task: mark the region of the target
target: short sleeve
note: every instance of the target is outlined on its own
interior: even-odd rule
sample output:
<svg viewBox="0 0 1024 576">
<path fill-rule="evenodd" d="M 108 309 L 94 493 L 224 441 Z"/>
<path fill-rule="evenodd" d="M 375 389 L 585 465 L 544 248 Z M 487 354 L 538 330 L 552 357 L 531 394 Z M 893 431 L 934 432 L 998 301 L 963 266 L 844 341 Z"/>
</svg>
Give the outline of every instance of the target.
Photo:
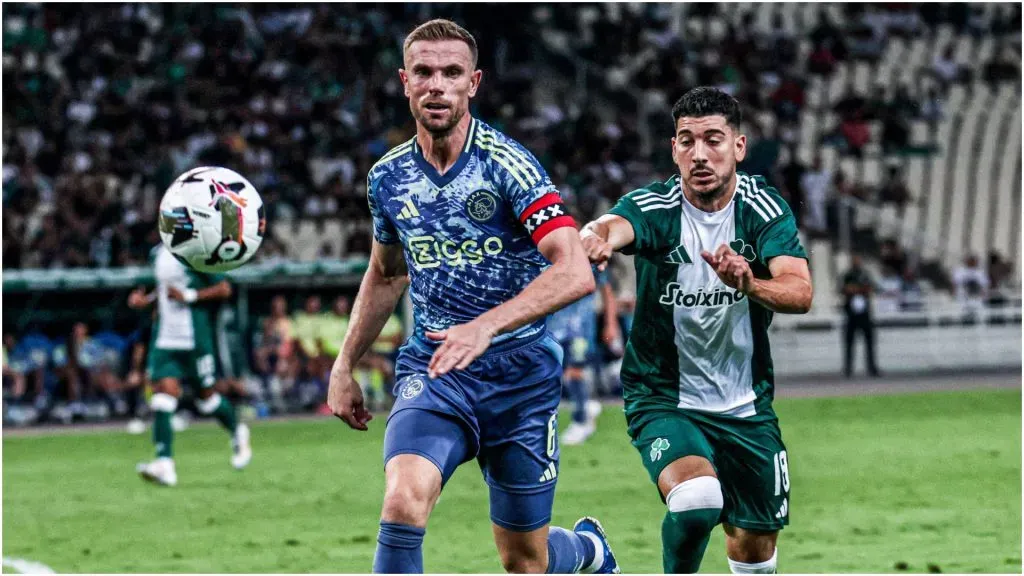
<svg viewBox="0 0 1024 576">
<path fill-rule="evenodd" d="M 789 256 L 807 259 L 807 255 L 799 239 L 796 221 L 788 205 L 783 204 L 784 208 L 781 215 L 767 223 L 761 230 L 757 237 L 757 253 L 764 264 L 767 265 L 770 259 L 779 256 Z"/>
<path fill-rule="evenodd" d="M 544 236 L 556 229 L 564 227 L 575 227 L 575 222 L 565 207 L 561 197 L 545 170 L 530 152 L 514 141 L 509 140 L 490 149 L 490 160 L 500 167 L 499 174 L 499 187 L 511 205 L 516 216 L 530 234 L 535 244 L 539 243 Z"/>
<path fill-rule="evenodd" d="M 623 247 L 622 252 L 630 255 L 649 250 L 661 248 L 670 231 L 663 226 L 661 220 L 649 216 L 647 212 L 643 211 L 636 202 L 636 197 L 640 195 L 647 195 L 652 192 L 647 189 L 640 189 L 623 196 L 609 212 L 625 219 L 632 225 L 634 233 L 634 240 L 632 244 Z M 651 214 L 662 214 L 663 210 L 650 210 Z"/>
<path fill-rule="evenodd" d="M 385 211 L 380 208 L 377 196 L 380 185 L 380 180 L 372 178 L 372 174 L 367 180 L 367 197 L 369 209 L 373 224 L 373 236 L 376 241 L 381 244 L 394 244 L 399 242 L 397 230 Z"/>
</svg>

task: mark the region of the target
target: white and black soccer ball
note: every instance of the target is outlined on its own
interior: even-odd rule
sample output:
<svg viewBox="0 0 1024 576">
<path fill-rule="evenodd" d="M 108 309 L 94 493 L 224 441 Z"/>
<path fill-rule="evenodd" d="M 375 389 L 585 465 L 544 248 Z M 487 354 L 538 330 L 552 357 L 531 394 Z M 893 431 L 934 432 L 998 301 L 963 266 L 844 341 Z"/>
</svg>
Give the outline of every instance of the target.
<svg viewBox="0 0 1024 576">
<path fill-rule="evenodd" d="M 238 268 L 253 257 L 261 245 L 266 225 L 264 206 L 259 193 L 249 181 L 234 171 L 220 167 L 197 167 L 179 176 L 165 192 L 160 205 L 159 230 L 162 242 L 175 257 L 189 267 L 200 272 L 213 273 L 224 272 Z"/>
</svg>

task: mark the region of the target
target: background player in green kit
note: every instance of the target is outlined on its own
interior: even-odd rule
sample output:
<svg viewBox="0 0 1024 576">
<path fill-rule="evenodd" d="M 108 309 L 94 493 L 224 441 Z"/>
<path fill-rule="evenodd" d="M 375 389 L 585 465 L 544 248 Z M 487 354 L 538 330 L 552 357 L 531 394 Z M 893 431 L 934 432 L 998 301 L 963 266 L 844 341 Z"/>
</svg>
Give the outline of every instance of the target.
<svg viewBox="0 0 1024 576">
<path fill-rule="evenodd" d="M 144 479 L 172 487 L 177 481 L 172 449 L 173 435 L 171 420 L 181 395 L 181 380 L 187 381 L 196 391 L 196 406 L 200 412 L 214 417 L 232 436 L 232 466 L 243 469 L 252 458 L 248 426 L 238 423 L 234 407 L 214 389 L 217 373 L 214 315 L 221 302 L 230 298 L 232 293 L 231 285 L 222 276 L 196 273 L 178 260 L 161 244 L 155 251 L 154 265 L 157 287 L 154 293 L 146 296 L 141 289 L 130 293 L 128 305 L 136 309 L 144 309 L 156 301 L 158 313 L 147 361 L 147 370 L 154 389 L 149 405 L 154 415 L 153 438 L 156 449 L 156 460 L 139 464 L 137 470 Z"/>
<path fill-rule="evenodd" d="M 687 93 L 673 106 L 674 132 L 672 154 L 681 174 L 625 195 L 608 214 L 585 226 L 580 236 L 591 260 L 603 267 L 614 250 L 634 255 L 637 275 L 637 308 L 621 371 L 628 428 L 634 444 L 668 508 L 662 527 L 664 570 L 670 573 L 697 572 L 714 525 L 724 525 L 730 569 L 735 573 L 775 573 L 777 532 L 788 523 L 789 477 L 787 455 L 772 404 L 774 381 L 767 331 L 774 313 L 807 313 L 812 302 L 812 289 L 805 253 L 799 241 L 795 219 L 785 201 L 760 178 L 735 171 L 746 152 L 746 138 L 738 132 L 742 114 L 736 100 L 718 89 L 701 87 Z"/>
</svg>

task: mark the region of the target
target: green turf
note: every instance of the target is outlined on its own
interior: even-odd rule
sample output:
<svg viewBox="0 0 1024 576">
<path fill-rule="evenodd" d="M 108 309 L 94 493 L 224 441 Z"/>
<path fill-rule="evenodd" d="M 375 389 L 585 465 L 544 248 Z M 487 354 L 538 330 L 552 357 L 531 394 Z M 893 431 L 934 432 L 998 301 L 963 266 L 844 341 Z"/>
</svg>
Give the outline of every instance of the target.
<svg viewBox="0 0 1024 576">
<path fill-rule="evenodd" d="M 40 561 L 60 571 L 113 572 L 366 572 L 371 567 L 383 482 L 380 464 L 383 421 L 373 421 L 371 433 L 355 433 L 333 419 L 292 423 L 257 423 L 253 433 L 256 458 L 246 472 L 230 469 L 227 437 L 215 427 L 196 427 L 176 437 L 179 486 L 170 490 L 142 483 L 133 472 L 134 463 L 150 456 L 149 438 L 120 433 L 3 439 L 3 555 Z M 996 391 L 851 398 L 786 400 L 777 403 L 789 452 L 792 481 L 791 525 L 780 537 L 780 571 L 793 572 L 927 572 L 932 565 L 946 572 L 1021 572 L 1021 391 Z M 659 527 L 664 510 L 624 432 L 624 418 L 612 408 L 602 416 L 598 434 L 584 447 L 564 448 L 553 521 L 567 527 L 581 514 L 597 515 L 608 530 L 624 572 L 661 572 Z M 460 469 L 446 489 L 426 534 L 425 565 L 430 572 L 500 572 L 491 537 L 485 487 L 474 464 Z M 702 571 L 727 572 L 722 534 L 716 529 Z"/>
</svg>

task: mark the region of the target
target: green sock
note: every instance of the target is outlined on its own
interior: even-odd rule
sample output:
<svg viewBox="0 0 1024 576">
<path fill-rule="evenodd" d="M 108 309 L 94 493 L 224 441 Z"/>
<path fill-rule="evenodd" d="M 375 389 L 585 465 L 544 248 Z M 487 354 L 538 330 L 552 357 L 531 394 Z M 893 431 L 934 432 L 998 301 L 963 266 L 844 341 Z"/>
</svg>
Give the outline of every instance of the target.
<svg viewBox="0 0 1024 576">
<path fill-rule="evenodd" d="M 219 404 L 213 413 L 213 415 L 222 426 L 233 435 L 237 426 L 237 418 L 235 409 L 232 403 L 225 397 L 221 396 Z"/>
<path fill-rule="evenodd" d="M 171 420 L 174 412 L 170 412 L 158 410 L 154 411 L 153 440 L 156 450 L 156 457 L 161 458 L 165 457 L 170 458 L 173 456 L 172 443 L 173 445 L 173 430 Z"/>
<path fill-rule="evenodd" d="M 696 573 L 700 567 L 712 530 L 718 522 L 721 508 L 704 508 L 675 513 L 667 512 L 662 524 L 663 564 L 665 573 Z"/>
</svg>

